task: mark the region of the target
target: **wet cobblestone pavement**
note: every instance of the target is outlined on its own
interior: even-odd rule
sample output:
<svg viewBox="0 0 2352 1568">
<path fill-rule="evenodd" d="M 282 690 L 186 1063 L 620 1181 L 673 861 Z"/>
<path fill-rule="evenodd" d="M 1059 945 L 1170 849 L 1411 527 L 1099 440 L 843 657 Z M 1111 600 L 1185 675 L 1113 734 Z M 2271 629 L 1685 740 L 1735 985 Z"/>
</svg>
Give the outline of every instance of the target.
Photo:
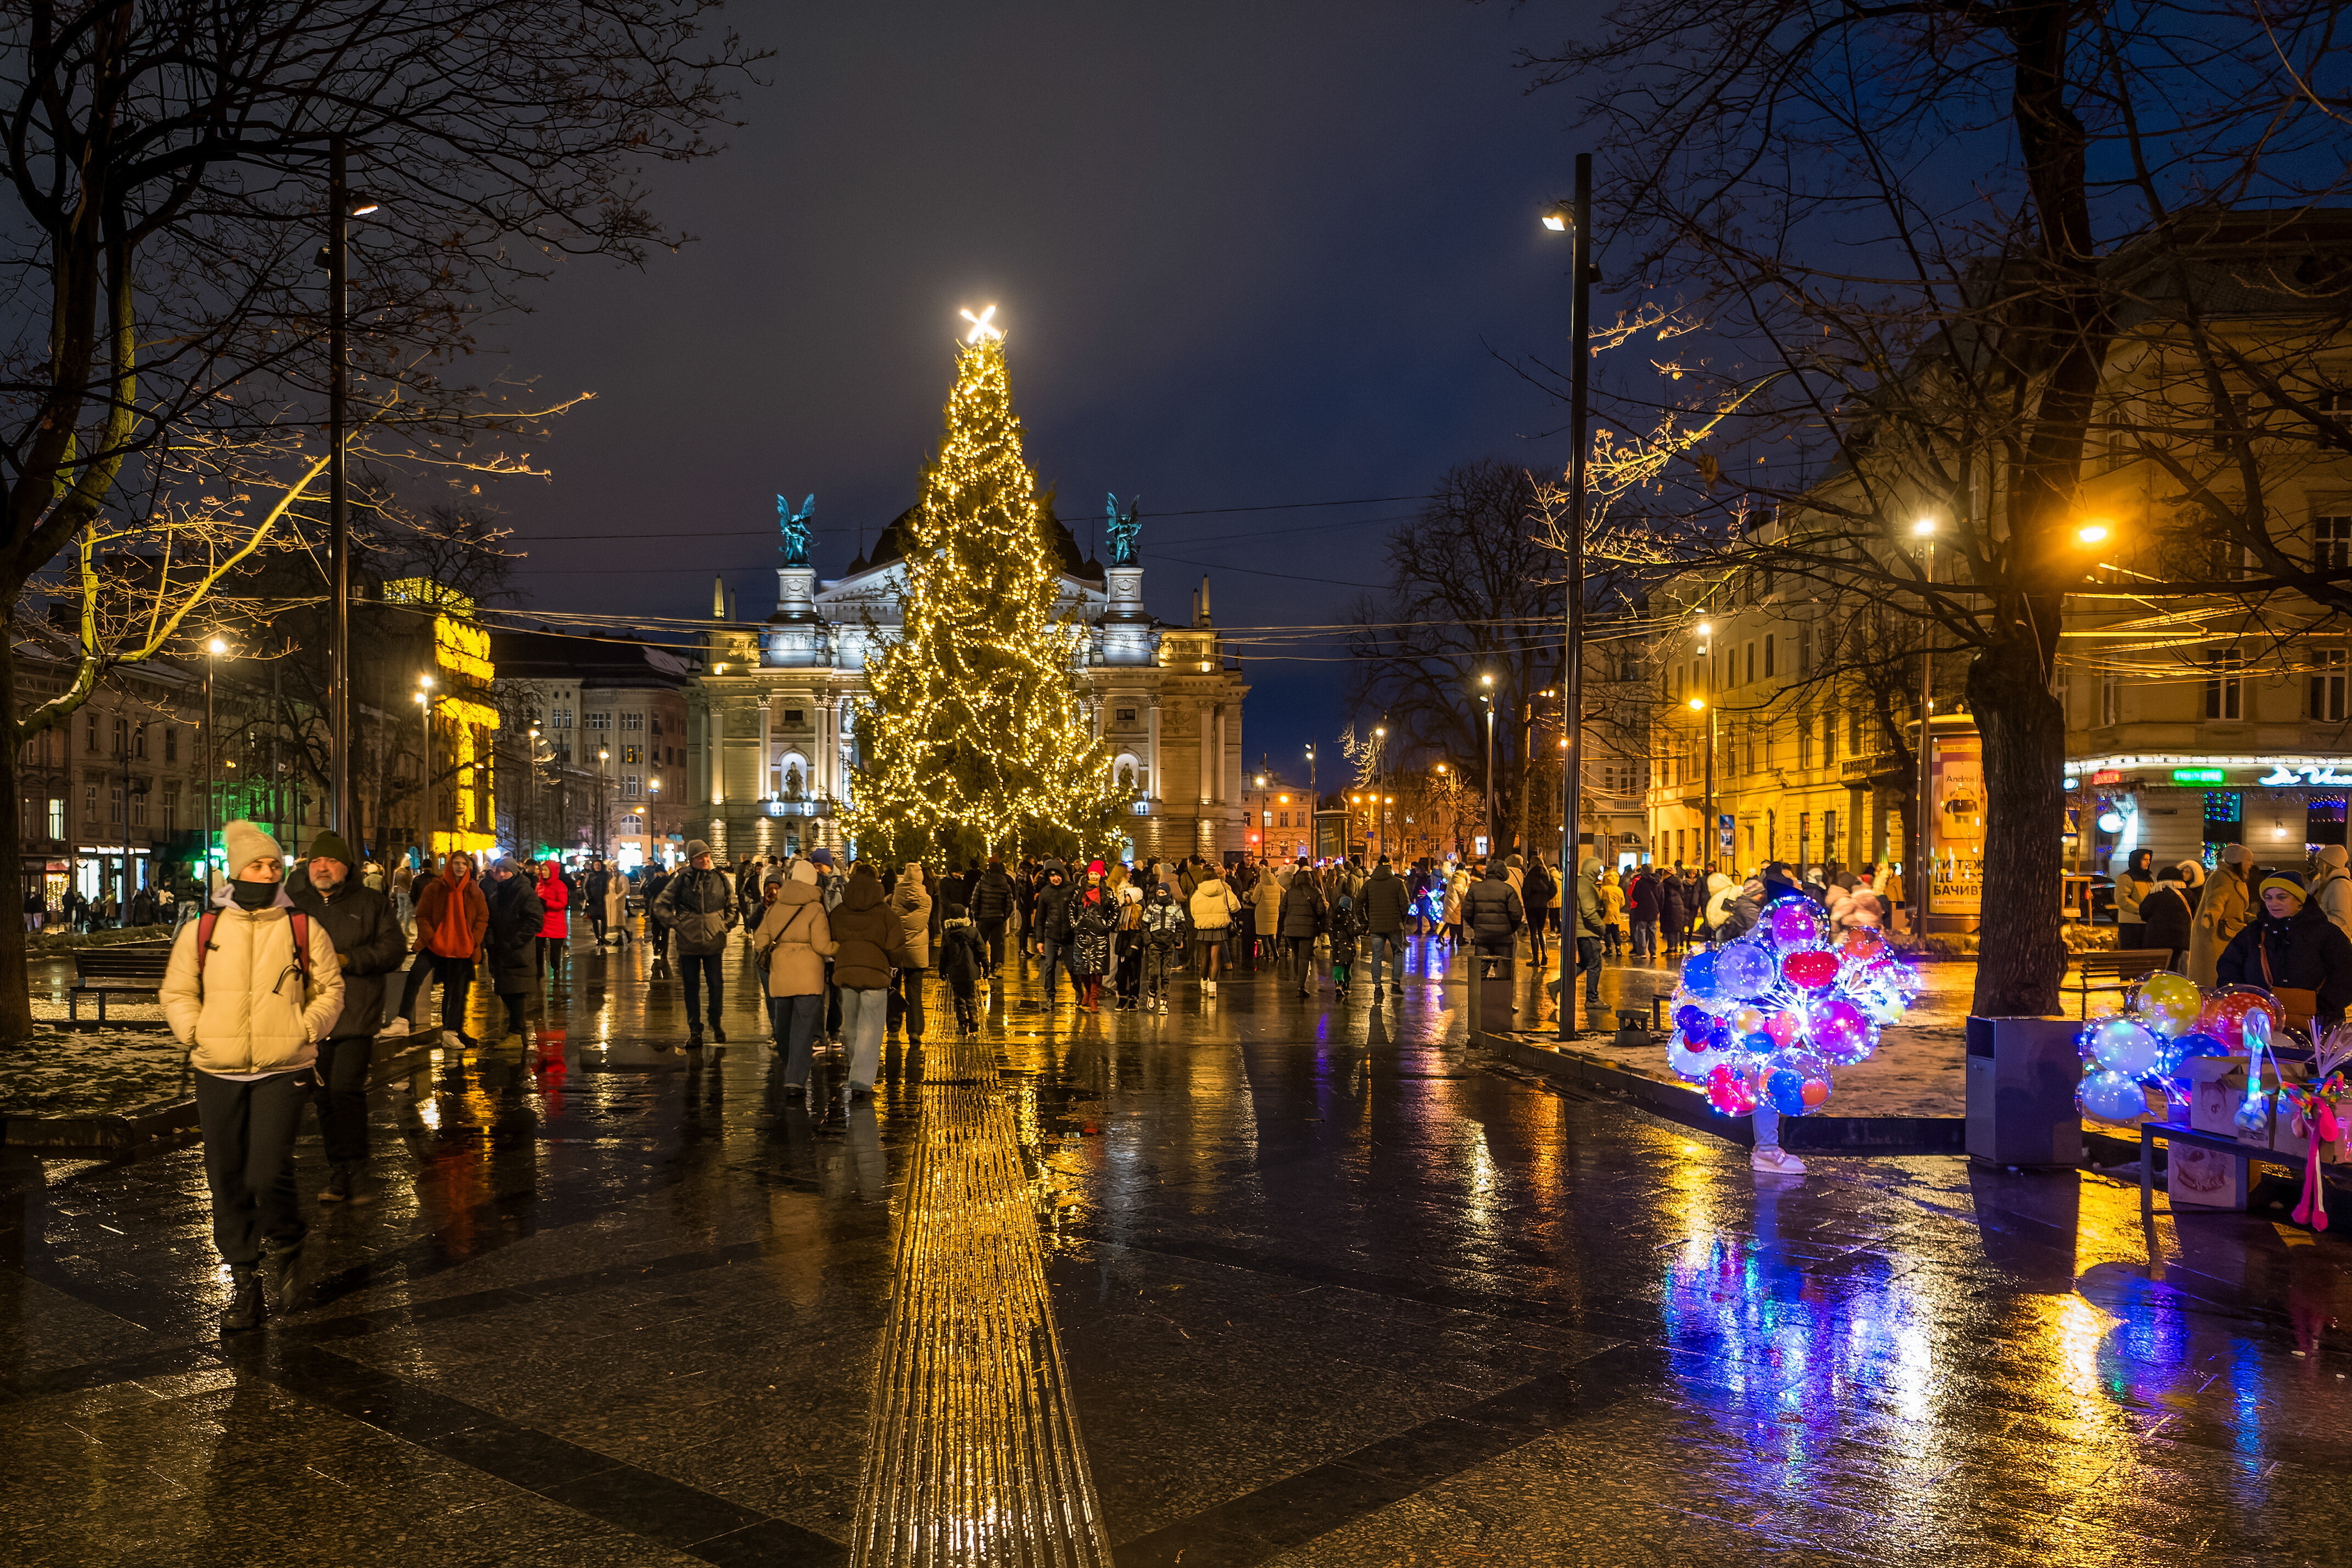
<svg viewBox="0 0 2352 1568">
<path fill-rule="evenodd" d="M 1090 1519 L 1118 1564 L 1790 1563 L 2341 1563 L 2352 1562 L 2352 1391 L 2346 1244 L 2227 1212 L 2139 1222 L 2137 1187 L 2098 1176 L 1988 1174 L 1956 1159 L 1816 1156 L 1804 1178 L 1756 1176 L 1728 1145 L 1501 1071 L 1463 1043 L 1462 990 L 1418 944 L 1398 999 L 1299 1002 L 1277 976 L 1178 986 L 1168 1014 L 1045 1015 L 1016 977 L 983 1040 L 1003 1071 L 946 1094 L 928 1053 L 894 1043 L 873 1103 L 787 1098 L 740 963 L 729 990 L 727 1050 L 684 1053 L 675 984 L 647 975 L 645 949 L 574 953 L 539 1047 L 449 1053 L 373 1095 L 379 1203 L 350 1210 L 311 1202 L 324 1171 L 310 1128 L 298 1154 L 310 1235 L 266 1330 L 223 1342 L 200 1160 L 193 1146 L 117 1166 L 10 1153 L 0 1171 L 0 1561 L 11 1563 L 842 1563 L 916 1540 L 891 1561 L 1057 1561 L 1013 1552 L 1003 1521 L 952 1519 L 954 1488 L 910 1492 L 922 1445 L 1076 1521 L 1051 1549 L 1083 1563 Z M 969 1437 L 992 1420 L 1031 1463 Z"/>
</svg>

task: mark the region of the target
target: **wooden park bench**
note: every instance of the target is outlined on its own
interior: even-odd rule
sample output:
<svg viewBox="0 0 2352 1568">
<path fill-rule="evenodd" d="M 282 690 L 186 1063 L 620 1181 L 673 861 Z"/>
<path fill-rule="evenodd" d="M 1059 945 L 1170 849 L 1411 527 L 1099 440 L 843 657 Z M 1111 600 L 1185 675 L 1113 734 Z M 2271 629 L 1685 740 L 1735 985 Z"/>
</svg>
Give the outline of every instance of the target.
<svg viewBox="0 0 2352 1568">
<path fill-rule="evenodd" d="M 155 995 L 166 973 L 173 943 L 164 941 L 74 949 L 76 981 L 68 991 L 68 1020 L 79 1021 L 79 1001 L 83 992 L 94 993 L 98 999 L 98 1021 L 104 1024 L 109 994 Z"/>
<path fill-rule="evenodd" d="M 2168 966 L 2173 954 L 2168 949 L 2085 952 L 2075 956 L 2076 977 L 2063 988 L 2082 998 L 2077 1017 L 2087 1018 L 2088 998 L 2094 992 L 2124 991 Z"/>
</svg>

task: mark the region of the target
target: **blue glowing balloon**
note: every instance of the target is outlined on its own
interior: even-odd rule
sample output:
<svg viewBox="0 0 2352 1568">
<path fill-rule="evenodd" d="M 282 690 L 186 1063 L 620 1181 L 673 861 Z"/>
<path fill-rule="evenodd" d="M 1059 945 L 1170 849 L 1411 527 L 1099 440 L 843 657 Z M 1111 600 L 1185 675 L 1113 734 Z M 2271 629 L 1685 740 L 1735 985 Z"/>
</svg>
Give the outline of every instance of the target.
<svg viewBox="0 0 2352 1568">
<path fill-rule="evenodd" d="M 2084 1113 L 2097 1120 L 2118 1124 L 2144 1120 L 2148 1113 L 2145 1092 L 2138 1081 L 2105 1069 L 2097 1069 L 2086 1074 L 2078 1087 L 2077 1106 Z"/>
<path fill-rule="evenodd" d="M 1765 1074 L 1763 1085 L 1764 1096 L 1776 1111 L 1786 1116 L 1801 1116 L 1808 1108 L 1804 1097 L 1804 1075 L 1793 1068 L 1783 1066 L 1772 1069 Z"/>
<path fill-rule="evenodd" d="M 1746 1036 L 1738 1047 L 1749 1054 L 1757 1056 L 1769 1056 L 1780 1049 L 1779 1043 L 1768 1033 L 1759 1032 Z"/>
<path fill-rule="evenodd" d="M 2227 1045 L 2217 1037 L 2206 1032 L 2199 1031 L 2181 1036 L 2173 1042 L 2179 1059 L 2202 1056 L 2220 1057 L 2232 1054 Z"/>
<path fill-rule="evenodd" d="M 1686 1036 L 1696 1036 L 1714 1021 L 1713 1016 L 1695 1004 L 1685 1004 L 1676 1009 L 1673 1016 L 1676 1027 Z"/>
<path fill-rule="evenodd" d="M 2118 1017 L 2097 1021 L 2085 1030 L 2089 1053 L 2102 1068 L 2135 1081 L 2158 1071 L 2165 1054 L 2164 1044 L 2152 1031 L 2133 1019 Z"/>
<path fill-rule="evenodd" d="M 1682 987 L 1695 998 L 1706 999 L 1717 996 L 1717 956 L 1713 950 L 1693 954 L 1685 959 L 1681 974 Z"/>
<path fill-rule="evenodd" d="M 1716 952 L 1715 978 L 1719 988 L 1727 994 L 1745 998 L 1758 997 L 1771 988 L 1776 980 L 1776 967 L 1772 956 L 1759 946 L 1747 944 L 1735 944 Z"/>
</svg>

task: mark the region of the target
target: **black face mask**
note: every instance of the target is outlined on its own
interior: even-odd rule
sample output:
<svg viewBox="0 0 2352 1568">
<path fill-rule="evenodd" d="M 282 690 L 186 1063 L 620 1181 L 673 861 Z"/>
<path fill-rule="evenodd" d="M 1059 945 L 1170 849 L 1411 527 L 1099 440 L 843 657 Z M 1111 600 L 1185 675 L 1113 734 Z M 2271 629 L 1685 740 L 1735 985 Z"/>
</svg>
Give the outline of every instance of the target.
<svg viewBox="0 0 2352 1568">
<path fill-rule="evenodd" d="M 233 903 L 240 909 L 254 911 L 273 905 L 276 901 L 279 884 L 269 882 L 251 882 L 234 879 L 229 884 Z"/>
</svg>

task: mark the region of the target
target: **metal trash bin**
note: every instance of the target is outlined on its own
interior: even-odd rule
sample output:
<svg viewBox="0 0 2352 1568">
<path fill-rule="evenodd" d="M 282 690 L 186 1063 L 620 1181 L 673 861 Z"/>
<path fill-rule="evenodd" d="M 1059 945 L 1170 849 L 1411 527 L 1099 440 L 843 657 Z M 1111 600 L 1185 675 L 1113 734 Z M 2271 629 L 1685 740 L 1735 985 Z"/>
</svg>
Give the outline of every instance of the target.
<svg viewBox="0 0 2352 1568">
<path fill-rule="evenodd" d="M 1515 956 L 1509 953 L 1493 954 L 1479 952 L 1473 955 L 1471 978 L 1475 1027 L 1481 1033 L 1502 1034 L 1515 1030 Z"/>
<path fill-rule="evenodd" d="M 1991 1018 L 1970 1016 L 1966 1024 L 1966 1151 L 1971 1158 L 2003 1166 L 2079 1166 L 2084 1161 L 2084 1143 L 2075 1095 L 2083 1067 L 2075 1041 L 2082 1026 L 2077 1020 L 2043 1017 Z"/>
</svg>

